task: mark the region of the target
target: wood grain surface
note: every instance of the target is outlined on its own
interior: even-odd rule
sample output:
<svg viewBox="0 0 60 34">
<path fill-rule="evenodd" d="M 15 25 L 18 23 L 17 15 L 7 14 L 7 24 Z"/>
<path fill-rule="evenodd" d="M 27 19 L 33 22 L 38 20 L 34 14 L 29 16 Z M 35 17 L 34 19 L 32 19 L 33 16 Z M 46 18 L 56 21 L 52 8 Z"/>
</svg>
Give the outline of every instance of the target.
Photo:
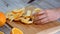
<svg viewBox="0 0 60 34">
<path fill-rule="evenodd" d="M 37 33 L 50 28 L 57 27 L 55 26 L 60 26 L 60 23 L 59 23 L 56 21 L 49 23 L 42 25 L 41 25 L 30 24 L 30 25 L 23 24 L 20 22 L 13 22 L 15 21 L 11 22 L 8 20 L 7 21 L 7 22 L 10 26 L 19 28 L 20 29 L 25 33 L 23 34 L 37 34 Z"/>
</svg>

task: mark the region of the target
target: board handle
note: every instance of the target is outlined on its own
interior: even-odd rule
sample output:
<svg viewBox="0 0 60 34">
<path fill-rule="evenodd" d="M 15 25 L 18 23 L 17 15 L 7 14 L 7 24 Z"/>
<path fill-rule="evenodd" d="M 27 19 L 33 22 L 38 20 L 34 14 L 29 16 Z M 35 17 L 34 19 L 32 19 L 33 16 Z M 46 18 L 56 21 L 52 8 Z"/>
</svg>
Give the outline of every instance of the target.
<svg viewBox="0 0 60 34">
<path fill-rule="evenodd" d="M 13 27 L 7 23 L 5 25 L 7 28 L 12 29 Z"/>
</svg>

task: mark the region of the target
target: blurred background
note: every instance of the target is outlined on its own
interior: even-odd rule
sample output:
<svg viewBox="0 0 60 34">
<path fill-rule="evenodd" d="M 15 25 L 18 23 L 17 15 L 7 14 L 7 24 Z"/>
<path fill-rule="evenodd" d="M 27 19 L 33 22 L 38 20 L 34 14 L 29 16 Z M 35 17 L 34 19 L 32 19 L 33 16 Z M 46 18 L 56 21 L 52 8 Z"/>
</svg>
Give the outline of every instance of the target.
<svg viewBox="0 0 60 34">
<path fill-rule="evenodd" d="M 31 5 L 44 9 L 53 8 L 60 7 L 60 0 L 33 0 L 32 2 L 28 2 L 32 0 L 0 0 L 0 11 L 4 12 L 5 13 L 10 10 L 21 8 L 26 6 Z M 0 31 L 4 31 L 6 33 L 4 34 L 9 34 L 10 32 L 10 30 L 8 26 L 6 25 L 4 26 L 1 28 L 0 27 Z"/>
<path fill-rule="evenodd" d="M 43 9 L 52 8 L 60 7 L 60 0 L 32 0 L 33 1 L 34 2 L 29 3 L 27 2 L 31 1 L 31 0 L 0 0 L 0 11 L 7 12 L 5 11 L 12 10 L 17 8 L 21 8 L 29 5 L 33 5 L 39 7 Z"/>
</svg>

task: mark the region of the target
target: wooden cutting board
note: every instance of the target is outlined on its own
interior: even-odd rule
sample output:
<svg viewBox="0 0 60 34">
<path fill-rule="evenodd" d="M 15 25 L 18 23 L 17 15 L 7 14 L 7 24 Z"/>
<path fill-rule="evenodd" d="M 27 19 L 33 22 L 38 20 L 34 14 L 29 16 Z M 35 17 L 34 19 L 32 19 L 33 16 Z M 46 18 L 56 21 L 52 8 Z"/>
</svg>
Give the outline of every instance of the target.
<svg viewBox="0 0 60 34">
<path fill-rule="evenodd" d="M 23 34 L 37 34 L 37 33 L 47 29 L 52 28 L 58 26 L 60 26 L 60 23 L 59 23 L 56 21 L 48 23 L 43 25 L 39 25 L 31 24 L 29 25 L 23 24 L 20 22 L 13 22 L 15 21 L 11 22 L 8 20 L 7 19 L 7 24 L 8 24 L 13 27 L 16 27 L 20 29 L 25 33 Z M 27 10 L 31 10 L 31 11 L 37 7 L 29 6 L 31 7 L 28 6 L 24 8 Z"/>
<path fill-rule="evenodd" d="M 48 29 L 58 26 L 60 26 L 60 23 L 59 23 L 56 21 L 48 23 L 43 25 L 39 25 L 31 24 L 29 25 L 23 24 L 20 22 L 13 22 L 15 21 L 11 22 L 8 20 L 7 21 L 7 22 L 10 26 L 19 28 L 20 29 L 25 33 L 23 34 L 37 34 L 37 33 L 42 31 Z"/>
</svg>

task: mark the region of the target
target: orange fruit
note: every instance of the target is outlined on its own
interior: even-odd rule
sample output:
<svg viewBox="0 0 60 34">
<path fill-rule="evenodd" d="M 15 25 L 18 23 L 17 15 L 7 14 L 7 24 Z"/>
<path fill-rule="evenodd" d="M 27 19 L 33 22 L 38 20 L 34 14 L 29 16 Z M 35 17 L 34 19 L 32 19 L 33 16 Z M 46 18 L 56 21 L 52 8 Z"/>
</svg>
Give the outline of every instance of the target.
<svg viewBox="0 0 60 34">
<path fill-rule="evenodd" d="M 4 32 L 0 31 L 0 34 L 4 34 Z"/>
<path fill-rule="evenodd" d="M 6 18 L 3 12 L 0 12 L 0 27 L 4 25 L 6 21 Z"/>
<path fill-rule="evenodd" d="M 11 32 L 11 34 L 23 34 L 23 33 L 20 29 L 16 28 L 13 28 Z"/>
</svg>

